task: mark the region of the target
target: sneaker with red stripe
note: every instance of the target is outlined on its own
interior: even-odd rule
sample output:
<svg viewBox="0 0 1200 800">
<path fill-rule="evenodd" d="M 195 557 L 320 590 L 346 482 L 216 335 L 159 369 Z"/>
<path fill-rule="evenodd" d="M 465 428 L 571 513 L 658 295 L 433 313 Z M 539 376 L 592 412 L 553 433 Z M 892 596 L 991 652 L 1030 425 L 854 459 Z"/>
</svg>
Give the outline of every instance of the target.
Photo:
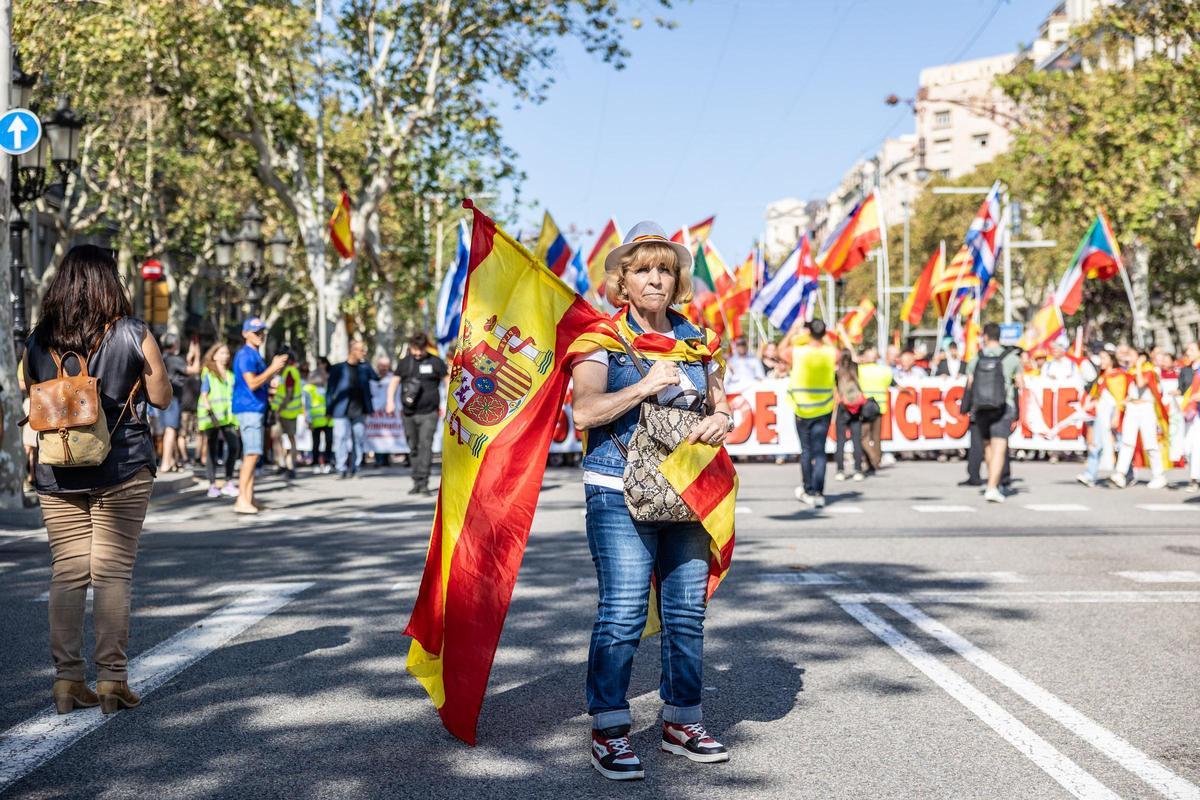
<svg viewBox="0 0 1200 800">
<path fill-rule="evenodd" d="M 661 749 L 667 752 L 682 755 L 695 762 L 708 763 L 723 762 L 729 760 L 729 754 L 725 747 L 708 734 L 703 724 L 698 722 L 689 724 L 663 723 Z"/>
<path fill-rule="evenodd" d="M 612 780 L 632 780 L 644 778 L 645 775 L 641 760 L 632 751 L 628 734 L 628 725 L 602 729 L 592 729 L 591 762 L 593 767 L 605 777 Z"/>
</svg>

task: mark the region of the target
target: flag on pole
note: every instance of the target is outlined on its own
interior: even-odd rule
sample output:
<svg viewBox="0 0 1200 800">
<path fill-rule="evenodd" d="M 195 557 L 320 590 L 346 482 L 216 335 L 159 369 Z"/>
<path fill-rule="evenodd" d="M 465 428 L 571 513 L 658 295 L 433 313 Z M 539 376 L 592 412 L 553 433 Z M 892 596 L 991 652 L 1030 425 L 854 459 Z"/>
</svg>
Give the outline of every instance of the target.
<svg viewBox="0 0 1200 800">
<path fill-rule="evenodd" d="M 1006 245 L 1008 220 L 1003 211 L 1000 193 L 1002 184 L 996 180 L 971 223 L 965 239 L 965 243 L 971 255 L 973 268 L 980 281 L 981 285 L 986 286 L 994 274 L 1001 250 Z"/>
<path fill-rule="evenodd" d="M 534 249 L 534 255 L 545 263 L 555 275 L 562 276 L 571 260 L 572 251 L 565 238 L 555 223 L 548 210 L 544 214 L 542 227 Z"/>
<path fill-rule="evenodd" d="M 804 311 L 809 314 L 806 319 L 811 319 L 811 303 L 805 309 L 805 302 L 819 286 L 818 269 L 812 258 L 809 236 L 805 234 L 790 254 L 756 294 L 751 303 L 751 309 L 765 316 L 779 330 L 788 331 Z"/>
<path fill-rule="evenodd" d="M 846 313 L 838 323 L 839 335 L 849 342 L 857 345 L 862 342 L 866 326 L 874 315 L 876 308 L 875 303 L 865 296 L 860 302 L 859 306 Z"/>
<path fill-rule="evenodd" d="M 614 219 L 610 218 L 601 231 L 587 258 L 587 272 L 591 289 L 599 300 L 604 298 L 604 285 L 606 278 L 604 263 L 606 257 L 610 251 L 621 244 L 622 239 L 618 225 Z"/>
<path fill-rule="evenodd" d="M 580 350 L 582 333 L 612 330 L 613 322 L 586 302 L 479 210 L 473 209 L 474 222 L 462 312 L 460 347 L 451 367 L 443 442 L 443 473 L 421 587 L 405 633 L 412 637 L 406 668 L 429 693 L 448 731 L 473 745 L 478 715 L 535 510 L 549 447 L 570 377 L 567 367 L 574 356 L 596 346 Z"/>
<path fill-rule="evenodd" d="M 732 335 L 736 338 L 742 335 L 741 319 L 749 310 L 759 264 L 756 250 L 752 250 L 745 260 L 735 269 L 730 283 L 721 295 L 722 305 L 733 329 Z"/>
<path fill-rule="evenodd" d="M 1056 338 L 1061 335 L 1065 328 L 1059 308 L 1055 304 L 1052 296 L 1034 315 L 1027 325 L 1018 345 L 1022 350 L 1031 351 L 1045 347 Z"/>
<path fill-rule="evenodd" d="M 966 245 L 962 245 L 951 261 L 934 280 L 932 294 L 939 317 L 958 313 L 960 306 L 968 298 L 974 296 L 974 292 L 980 285 L 980 280 L 974 271 L 970 252 Z"/>
<path fill-rule="evenodd" d="M 1108 280 L 1117 275 L 1120 269 L 1119 247 L 1102 217 L 1098 215 L 1080 242 L 1067 269 L 1055 290 L 1054 301 L 1064 314 L 1073 315 L 1082 301 L 1084 279 Z"/>
<path fill-rule="evenodd" d="M 583 260 L 581 251 L 575 250 L 569 263 L 561 278 L 568 286 L 581 295 L 586 295 L 590 289 L 589 275 Z"/>
<path fill-rule="evenodd" d="M 910 324 L 915 325 L 919 324 L 932 294 L 935 281 L 940 278 L 945 266 L 944 249 L 940 246 L 926 263 L 916 283 L 903 304 L 900 316 Z"/>
<path fill-rule="evenodd" d="M 1193 236 L 1193 244 L 1196 248 L 1200 249 L 1200 217 L 1198 217 Z"/>
<path fill-rule="evenodd" d="M 838 279 L 863 262 L 871 250 L 881 242 L 880 218 L 876 194 L 873 192 L 863 200 L 856 204 L 847 217 L 824 242 L 816 259 L 819 268 Z"/>
<path fill-rule="evenodd" d="M 715 214 L 706 219 L 691 226 L 687 226 L 683 227 L 674 233 L 670 238 L 671 242 L 683 243 L 691 247 L 708 239 L 715 221 Z"/>
<path fill-rule="evenodd" d="M 342 259 L 352 259 L 355 253 L 353 237 L 350 224 L 351 216 L 351 204 L 347 192 L 342 191 L 328 223 L 331 242 Z"/>
<path fill-rule="evenodd" d="M 723 263 L 713 257 L 713 252 L 703 244 L 696 251 L 693 266 L 693 299 L 684 310 L 696 324 L 703 324 L 719 333 L 724 333 L 726 328 L 725 319 L 721 308 L 720 297 L 713 287 L 716 282 L 712 272 L 724 269 Z M 713 267 L 709 266 L 709 259 L 714 259 Z"/>
<path fill-rule="evenodd" d="M 468 242 L 467 224 L 465 220 L 459 222 L 456 262 L 443 278 L 438 297 L 436 315 L 436 338 L 439 346 L 444 349 L 458 338 L 461 316 L 463 295 L 469 263 L 470 252 Z"/>
</svg>

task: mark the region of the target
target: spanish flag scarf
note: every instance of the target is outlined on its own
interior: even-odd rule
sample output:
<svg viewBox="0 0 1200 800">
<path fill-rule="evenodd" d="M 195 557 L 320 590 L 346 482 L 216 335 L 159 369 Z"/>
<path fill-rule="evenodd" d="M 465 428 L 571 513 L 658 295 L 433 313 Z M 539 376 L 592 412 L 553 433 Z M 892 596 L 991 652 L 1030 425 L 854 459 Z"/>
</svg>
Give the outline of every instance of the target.
<svg viewBox="0 0 1200 800">
<path fill-rule="evenodd" d="M 655 332 L 641 333 L 634 330 L 629 318 L 629 308 L 625 306 L 612 316 L 614 332 L 604 331 L 589 332 L 580 336 L 571 348 L 577 351 L 587 351 L 590 344 L 610 352 L 625 352 L 625 346 L 621 343 L 622 338 L 648 360 L 666 360 L 680 362 L 708 362 L 715 359 L 723 370 L 724 362 L 719 335 L 710 329 L 701 328 L 699 337 L 682 339 Z"/>
</svg>

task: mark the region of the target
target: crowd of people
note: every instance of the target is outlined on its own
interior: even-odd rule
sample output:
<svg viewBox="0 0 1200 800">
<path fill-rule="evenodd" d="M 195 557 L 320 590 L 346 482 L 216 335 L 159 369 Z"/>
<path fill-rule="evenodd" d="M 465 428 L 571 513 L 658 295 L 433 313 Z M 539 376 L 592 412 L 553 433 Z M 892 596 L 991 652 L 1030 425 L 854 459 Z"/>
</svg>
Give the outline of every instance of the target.
<svg viewBox="0 0 1200 800">
<path fill-rule="evenodd" d="M 989 502 L 1002 502 L 1012 490 L 1007 439 L 1021 421 L 1021 396 L 1027 378 L 1038 377 L 1083 386 L 1083 397 L 1071 419 L 1083 427 L 1086 444 L 1086 467 L 1077 480 L 1090 488 L 1099 485 L 1103 468 L 1111 485 L 1123 488 L 1134 483 L 1135 462 L 1150 470 L 1149 489 L 1167 488 L 1167 468 L 1187 463 L 1187 492 L 1200 492 L 1200 423 L 1196 416 L 1200 396 L 1200 343 L 1188 343 L 1180 357 L 1161 346 L 1142 352 L 1127 344 L 1096 343 L 1084 354 L 1060 336 L 1043 349 L 1028 350 L 1001 345 L 999 325 L 984 325 L 981 352 L 968 361 L 952 339 L 931 356 L 926 349 L 889 345 L 882 355 L 875 347 L 854 348 L 828 331 L 823 321 L 816 318 L 781 340 L 764 340 L 753 354 L 744 336 L 733 340 L 728 353 L 725 388 L 732 396 L 767 378 L 787 380 L 801 448 L 802 484 L 795 490 L 798 500 L 815 507 L 823 506 L 827 460 L 824 444 L 833 428 L 835 480 L 862 481 L 895 459 L 881 450 L 880 431 L 883 417 L 888 414 L 891 386 L 908 387 L 926 377 L 967 378 L 962 407 L 969 415 L 971 436 L 966 450 L 967 476 L 959 485 L 982 487 Z M 852 470 L 845 469 L 847 442 L 852 453 Z"/>
</svg>

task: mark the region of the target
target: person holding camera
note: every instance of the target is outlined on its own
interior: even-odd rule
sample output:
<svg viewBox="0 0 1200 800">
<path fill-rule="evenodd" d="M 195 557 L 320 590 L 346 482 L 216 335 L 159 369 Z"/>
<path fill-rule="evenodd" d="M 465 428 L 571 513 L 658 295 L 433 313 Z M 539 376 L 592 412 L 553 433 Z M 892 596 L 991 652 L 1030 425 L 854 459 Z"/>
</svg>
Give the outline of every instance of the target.
<svg viewBox="0 0 1200 800">
<path fill-rule="evenodd" d="M 429 341 L 426 333 L 418 332 L 411 337 L 407 354 L 399 361 L 396 372 L 391 378 L 388 389 L 386 412 L 394 416 L 396 389 L 400 389 L 405 434 L 410 448 L 413 484 L 409 494 L 433 494 L 428 484 L 431 470 L 433 441 L 439 420 L 440 384 L 447 374 L 447 367 L 443 360 L 429 350 Z"/>
</svg>

